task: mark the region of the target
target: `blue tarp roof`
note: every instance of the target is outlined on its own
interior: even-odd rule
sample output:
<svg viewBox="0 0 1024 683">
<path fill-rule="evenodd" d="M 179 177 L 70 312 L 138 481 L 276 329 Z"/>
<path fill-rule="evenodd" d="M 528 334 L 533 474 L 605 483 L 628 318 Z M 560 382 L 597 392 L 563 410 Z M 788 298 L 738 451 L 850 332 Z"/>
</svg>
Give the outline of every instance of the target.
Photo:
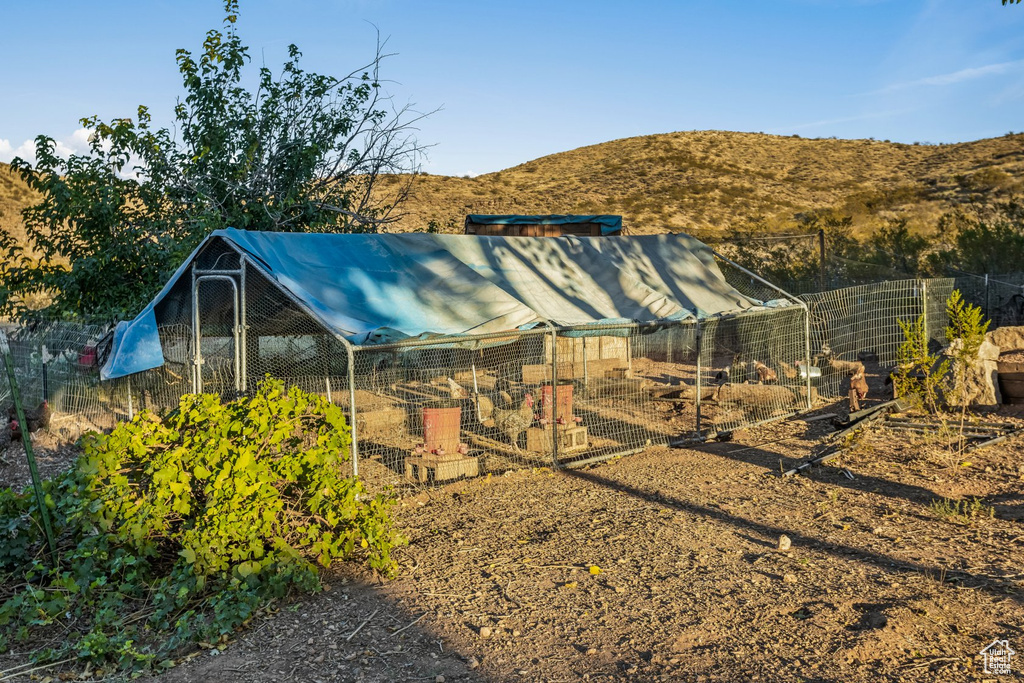
<svg viewBox="0 0 1024 683">
<path fill-rule="evenodd" d="M 553 225 L 584 224 L 593 223 L 601 226 L 601 235 L 608 235 L 621 233 L 622 227 L 622 217 L 618 215 L 486 215 L 472 214 L 467 216 L 466 222 L 482 225 Z"/>
<path fill-rule="evenodd" d="M 254 232 L 231 229 L 216 231 L 182 265 L 160 293 L 134 320 L 118 324 L 110 359 L 101 372 L 104 378 L 113 378 L 159 366 L 164 362 L 157 328 L 162 323 L 157 312 L 171 307 L 187 311 L 191 294 L 185 279 L 180 287 L 174 285 L 189 274 L 192 263 L 208 248 L 228 248 L 247 257 L 251 265 L 319 322 L 326 330 L 359 345 L 390 341 L 425 334 L 472 334 L 524 329 L 548 321 L 560 325 L 585 325 L 604 322 L 699 318 L 760 306 L 727 284 L 708 246 L 684 234 L 619 237 L 522 237 L 422 234 L 325 234 Z"/>
</svg>

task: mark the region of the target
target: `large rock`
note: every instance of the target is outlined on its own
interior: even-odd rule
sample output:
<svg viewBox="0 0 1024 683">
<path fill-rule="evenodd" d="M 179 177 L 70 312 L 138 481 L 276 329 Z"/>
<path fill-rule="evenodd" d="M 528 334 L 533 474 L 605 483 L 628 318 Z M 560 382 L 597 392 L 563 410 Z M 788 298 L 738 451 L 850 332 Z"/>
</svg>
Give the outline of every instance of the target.
<svg viewBox="0 0 1024 683">
<path fill-rule="evenodd" d="M 1010 326 L 1006 327 L 1001 327 L 987 333 L 986 339 L 999 348 L 1001 352 L 1024 351 L 1024 326 Z"/>
<path fill-rule="evenodd" d="M 981 344 L 976 358 L 970 363 L 965 372 L 958 370 L 954 376 L 956 389 L 948 397 L 948 403 L 953 406 L 960 406 L 962 397 L 966 399 L 967 405 L 993 409 L 1003 402 L 999 388 L 997 362 L 1002 349 L 987 338 Z M 947 352 L 950 356 L 956 351 L 960 340 L 954 340 Z"/>
</svg>

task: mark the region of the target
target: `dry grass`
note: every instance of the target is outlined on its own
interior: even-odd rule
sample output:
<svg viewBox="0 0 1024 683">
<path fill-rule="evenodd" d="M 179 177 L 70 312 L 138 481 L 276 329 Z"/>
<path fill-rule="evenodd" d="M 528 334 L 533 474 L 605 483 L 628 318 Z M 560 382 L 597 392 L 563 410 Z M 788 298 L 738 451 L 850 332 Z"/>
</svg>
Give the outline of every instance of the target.
<svg viewBox="0 0 1024 683">
<path fill-rule="evenodd" d="M 25 233 L 21 218 L 21 210 L 26 207 L 38 201 L 39 197 L 37 193 L 30 189 L 8 165 L 0 163 L 0 229 L 11 232 L 20 240 L 24 240 Z"/>
<path fill-rule="evenodd" d="M 630 233 L 656 233 L 671 230 L 710 233 L 762 223 L 769 229 L 784 228 L 806 212 L 831 208 L 853 217 L 856 232 L 869 232 L 895 214 L 906 216 L 913 226 L 930 230 L 939 216 L 957 203 L 992 199 L 1024 188 L 1024 134 L 949 145 L 909 145 L 866 140 L 807 139 L 756 134 L 707 131 L 656 135 L 618 140 L 544 157 L 510 169 L 473 178 L 426 176 L 418 177 L 401 228 L 422 229 L 431 221 L 460 230 L 466 213 L 621 213 Z"/>
<path fill-rule="evenodd" d="M 460 231 L 466 213 L 621 213 L 630 233 L 654 233 L 678 230 L 704 234 L 759 224 L 768 229 L 784 229 L 806 212 L 831 209 L 853 217 L 855 231 L 863 235 L 897 214 L 906 217 L 916 229 L 931 232 L 939 215 L 960 203 L 992 200 L 1024 189 L 1024 134 L 946 145 L 911 145 L 869 140 L 808 139 L 749 133 L 704 131 L 663 134 L 623 139 L 543 157 L 509 169 L 472 178 L 419 175 L 398 230 L 424 230 L 432 220 L 444 231 Z M 23 234 L 19 211 L 34 198 L 26 186 L 0 164 L 0 226 Z M 381 190 L 393 189 L 399 178 L 385 178 Z"/>
</svg>

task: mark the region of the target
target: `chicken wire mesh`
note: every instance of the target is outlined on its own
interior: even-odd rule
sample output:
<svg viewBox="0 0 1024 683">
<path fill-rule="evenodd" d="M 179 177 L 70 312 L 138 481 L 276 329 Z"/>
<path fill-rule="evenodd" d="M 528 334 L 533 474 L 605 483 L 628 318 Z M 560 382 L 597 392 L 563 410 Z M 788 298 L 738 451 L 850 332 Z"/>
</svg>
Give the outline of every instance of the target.
<svg viewBox="0 0 1024 683">
<path fill-rule="evenodd" d="M 881 375 L 894 363 L 902 335 L 897 321 L 925 316 L 931 338 L 942 343 L 946 297 L 961 282 L 950 279 L 889 282 L 803 296 L 798 300 L 724 260 L 718 263 L 730 284 L 765 306 L 736 314 L 696 320 L 538 328 L 489 335 L 440 337 L 354 347 L 327 330 L 298 303 L 254 269 L 229 254 L 211 254 L 184 287 L 188 306 L 172 301 L 157 309 L 163 366 L 110 382 L 99 382 L 100 341 L 110 328 L 59 322 L 7 326 L 3 332 L 29 409 L 47 398 L 54 411 L 50 431 L 69 442 L 88 429 L 108 429 L 142 409 L 162 412 L 174 408 L 182 395 L 198 389 L 228 398 L 251 393 L 267 375 L 323 396 L 342 407 L 353 429 L 353 458 L 348 466 L 374 487 L 410 489 L 519 468 L 576 466 L 634 452 L 650 445 L 692 441 L 794 414 L 820 399 L 846 397 L 850 378 L 842 362 L 863 363 Z M 1011 314 L 1015 289 L 992 278 L 985 289 L 964 287 L 965 298 Z M 0 406 L 9 407 L 9 387 L 0 379 Z"/>
<path fill-rule="evenodd" d="M 9 353 L 31 433 L 43 430 L 54 440 L 61 442 L 75 441 L 85 431 L 109 429 L 130 413 L 127 382 L 100 383 L 99 374 L 101 342 L 109 331 L 109 326 L 83 324 L 55 321 L 38 320 L 27 323 L 0 323 L 0 352 Z M 0 370 L 0 407 L 6 420 L 5 427 L 10 434 L 13 408 L 12 393 L 7 373 Z"/>
<path fill-rule="evenodd" d="M 807 310 L 796 305 L 783 308 L 756 311 L 704 321 L 700 345 L 701 359 L 701 429 L 712 435 L 781 418 L 811 407 L 817 398 L 816 387 L 808 384 L 807 361 Z"/>
<path fill-rule="evenodd" d="M 447 337 L 354 349 L 355 400 L 360 476 L 370 482 L 400 487 L 418 486 L 530 467 L 561 467 L 603 460 L 696 432 L 696 416 L 691 403 L 658 398 L 663 394 L 696 390 L 697 324 L 693 321 L 646 325 L 624 324 L 556 328 L 540 327 L 531 330 L 488 335 Z"/>
<path fill-rule="evenodd" d="M 905 338 L 899 323 L 915 321 L 923 314 L 931 345 L 935 351 L 945 345 L 946 302 L 954 287 L 953 279 L 933 279 L 929 280 L 908 280 L 864 285 L 814 294 L 805 294 L 800 297 L 809 307 L 811 319 L 810 339 L 813 365 L 821 375 L 816 383 L 821 396 L 836 399 L 849 393 L 851 373 L 857 364 L 862 365 L 869 376 L 886 376 L 897 361 L 898 350 Z"/>
<path fill-rule="evenodd" d="M 955 277 L 955 285 L 961 292 L 967 301 L 982 308 L 992 327 L 1013 326 L 1024 325 L 1024 273 L 974 275 L 965 273 Z"/>
</svg>

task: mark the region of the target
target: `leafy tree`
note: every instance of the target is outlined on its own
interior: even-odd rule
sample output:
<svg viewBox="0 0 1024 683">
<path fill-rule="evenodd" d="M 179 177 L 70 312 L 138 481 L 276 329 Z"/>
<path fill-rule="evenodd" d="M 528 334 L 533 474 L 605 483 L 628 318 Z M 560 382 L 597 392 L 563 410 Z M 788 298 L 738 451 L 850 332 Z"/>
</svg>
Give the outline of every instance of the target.
<svg viewBox="0 0 1024 683">
<path fill-rule="evenodd" d="M 958 210 L 946 215 L 940 220 L 939 234 L 947 236 L 948 243 L 929 257 L 933 270 L 939 271 L 950 268 L 973 273 L 1005 273 L 1018 271 L 1024 260 L 1024 204 L 1011 200 L 992 207 L 972 211 Z"/>
<path fill-rule="evenodd" d="M 868 242 L 873 253 L 869 256 L 871 261 L 887 268 L 913 276 L 919 275 L 924 264 L 924 255 L 929 246 L 929 239 L 911 231 L 905 218 L 892 219 L 872 235 Z"/>
<path fill-rule="evenodd" d="M 412 130 L 420 116 L 407 107 L 396 110 L 382 88 L 378 70 L 384 57 L 381 43 L 370 63 L 340 78 L 304 71 L 300 65 L 301 53 L 293 44 L 279 76 L 261 66 L 254 91 L 242 86 L 250 54 L 236 31 L 238 0 L 226 0 L 224 30 L 210 30 L 198 55 L 178 49 L 176 57 L 185 93 L 173 111 L 174 131 L 154 126 L 149 110 L 140 106 L 135 119 L 82 119 L 82 124 L 93 131 L 88 152 L 65 159 L 57 155 L 53 138 L 38 136 L 36 164 L 17 158 L 11 165 L 43 199 L 23 213 L 28 239 L 27 248 L 17 244 L 11 234 L 0 234 L 0 251 L 8 256 L 0 270 L 0 312 L 25 313 L 24 301 L 32 295 L 48 294 L 52 301 L 45 313 L 60 316 L 95 314 L 111 317 L 133 312 L 152 296 L 173 269 L 211 231 L 228 226 L 256 230 L 313 231 L 379 231 L 398 217 L 394 211 L 408 192 L 408 184 L 389 182 L 386 190 L 376 189 L 382 177 L 414 170 L 420 149 Z"/>
</svg>

